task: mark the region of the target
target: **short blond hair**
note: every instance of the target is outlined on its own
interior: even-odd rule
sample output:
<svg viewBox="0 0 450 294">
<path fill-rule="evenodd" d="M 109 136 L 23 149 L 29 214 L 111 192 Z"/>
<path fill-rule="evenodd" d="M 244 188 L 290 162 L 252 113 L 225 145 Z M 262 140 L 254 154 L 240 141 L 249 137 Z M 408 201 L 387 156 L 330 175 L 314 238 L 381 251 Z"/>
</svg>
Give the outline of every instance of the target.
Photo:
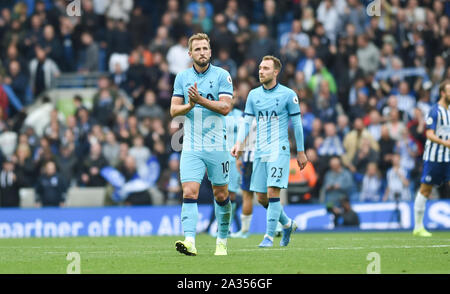
<svg viewBox="0 0 450 294">
<path fill-rule="evenodd" d="M 272 60 L 274 65 L 274 69 L 279 71 L 280 72 L 282 67 L 281 60 L 276 57 L 271 55 L 268 55 L 264 56 L 262 60 Z"/>
<path fill-rule="evenodd" d="M 209 48 L 211 48 L 210 43 L 210 39 L 207 34 L 203 33 L 198 33 L 191 36 L 188 41 L 188 45 L 189 51 L 192 51 L 192 45 L 193 41 L 198 40 L 206 40 L 208 42 Z"/>
<path fill-rule="evenodd" d="M 442 92 L 445 92 L 445 89 L 448 84 L 450 84 L 450 80 L 445 80 L 441 82 L 439 88 L 439 94 L 440 96 Z"/>
</svg>

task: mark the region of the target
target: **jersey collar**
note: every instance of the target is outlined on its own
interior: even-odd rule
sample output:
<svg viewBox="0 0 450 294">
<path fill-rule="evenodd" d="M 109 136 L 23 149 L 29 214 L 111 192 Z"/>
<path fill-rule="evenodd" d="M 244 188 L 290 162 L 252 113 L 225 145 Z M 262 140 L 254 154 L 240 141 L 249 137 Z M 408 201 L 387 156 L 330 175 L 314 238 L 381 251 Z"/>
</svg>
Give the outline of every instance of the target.
<svg viewBox="0 0 450 294">
<path fill-rule="evenodd" d="M 194 64 L 192 67 L 194 71 L 197 75 L 204 75 L 208 72 L 211 67 L 211 63 L 208 63 L 208 66 L 205 71 L 201 72 L 199 72 L 196 70 Z"/>
<path fill-rule="evenodd" d="M 261 84 L 262 89 L 266 92 L 271 92 L 277 88 L 279 84 L 279 82 L 277 82 L 275 86 L 269 89 L 267 89 L 262 85 Z"/>
</svg>

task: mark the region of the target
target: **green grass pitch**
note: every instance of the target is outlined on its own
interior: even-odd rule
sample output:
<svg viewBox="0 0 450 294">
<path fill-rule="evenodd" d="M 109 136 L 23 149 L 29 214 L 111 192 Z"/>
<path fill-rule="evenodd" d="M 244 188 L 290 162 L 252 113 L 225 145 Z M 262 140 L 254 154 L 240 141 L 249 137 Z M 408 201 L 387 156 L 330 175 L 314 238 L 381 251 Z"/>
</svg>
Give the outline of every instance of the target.
<svg viewBox="0 0 450 294">
<path fill-rule="evenodd" d="M 283 248 L 278 245 L 280 238 L 275 238 L 274 248 L 262 249 L 256 247 L 262 239 L 262 235 L 253 235 L 247 239 L 228 239 L 228 256 L 214 256 L 215 239 L 209 235 L 201 234 L 197 236 L 196 244 L 198 256 L 186 256 L 176 252 L 174 242 L 182 237 L 101 237 L 6 239 L 0 239 L 0 274 L 64 274 L 71 261 L 66 259 L 68 252 L 78 252 L 80 256 L 80 268 L 82 274 L 365 274 L 372 260 L 368 256 L 372 251 L 379 254 L 380 273 L 386 274 L 435 273 L 450 274 L 450 232 L 435 232 L 431 238 L 414 238 L 410 232 L 366 232 L 344 233 L 328 232 L 326 233 L 295 233 L 288 247 Z"/>
</svg>

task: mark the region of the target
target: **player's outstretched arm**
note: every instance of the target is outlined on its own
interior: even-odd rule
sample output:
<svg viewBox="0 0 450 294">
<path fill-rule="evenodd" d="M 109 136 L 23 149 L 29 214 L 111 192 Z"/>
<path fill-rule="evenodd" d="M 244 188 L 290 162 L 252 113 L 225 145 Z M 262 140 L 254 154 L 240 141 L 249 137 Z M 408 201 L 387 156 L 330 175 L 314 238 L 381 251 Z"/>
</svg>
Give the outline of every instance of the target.
<svg viewBox="0 0 450 294">
<path fill-rule="evenodd" d="M 219 101 L 213 101 L 203 97 L 199 94 L 197 86 L 197 83 L 196 83 L 188 89 L 189 99 L 194 102 L 199 104 L 212 111 L 216 112 L 225 116 L 226 115 L 232 110 L 232 107 L 231 98 L 227 96 L 221 96 L 219 97 Z"/>
<path fill-rule="evenodd" d="M 171 102 L 170 110 L 170 114 L 173 118 L 174 117 L 187 114 L 195 105 L 195 103 L 191 100 L 190 99 L 188 104 L 184 104 L 184 98 L 176 96 L 173 96 Z"/>
</svg>

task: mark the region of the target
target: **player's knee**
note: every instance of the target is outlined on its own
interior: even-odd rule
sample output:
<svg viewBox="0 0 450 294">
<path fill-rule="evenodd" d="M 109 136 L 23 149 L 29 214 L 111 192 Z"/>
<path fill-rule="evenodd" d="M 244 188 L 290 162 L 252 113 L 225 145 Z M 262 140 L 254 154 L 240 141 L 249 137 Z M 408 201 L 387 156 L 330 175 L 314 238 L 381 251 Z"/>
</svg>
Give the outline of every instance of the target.
<svg viewBox="0 0 450 294">
<path fill-rule="evenodd" d="M 229 195 L 226 189 L 215 189 L 214 192 L 214 197 L 217 202 L 221 202 L 225 201 L 228 197 Z"/>
<path fill-rule="evenodd" d="M 197 199 L 198 197 L 198 191 L 192 187 L 183 187 L 183 198 L 190 199 Z"/>
</svg>

